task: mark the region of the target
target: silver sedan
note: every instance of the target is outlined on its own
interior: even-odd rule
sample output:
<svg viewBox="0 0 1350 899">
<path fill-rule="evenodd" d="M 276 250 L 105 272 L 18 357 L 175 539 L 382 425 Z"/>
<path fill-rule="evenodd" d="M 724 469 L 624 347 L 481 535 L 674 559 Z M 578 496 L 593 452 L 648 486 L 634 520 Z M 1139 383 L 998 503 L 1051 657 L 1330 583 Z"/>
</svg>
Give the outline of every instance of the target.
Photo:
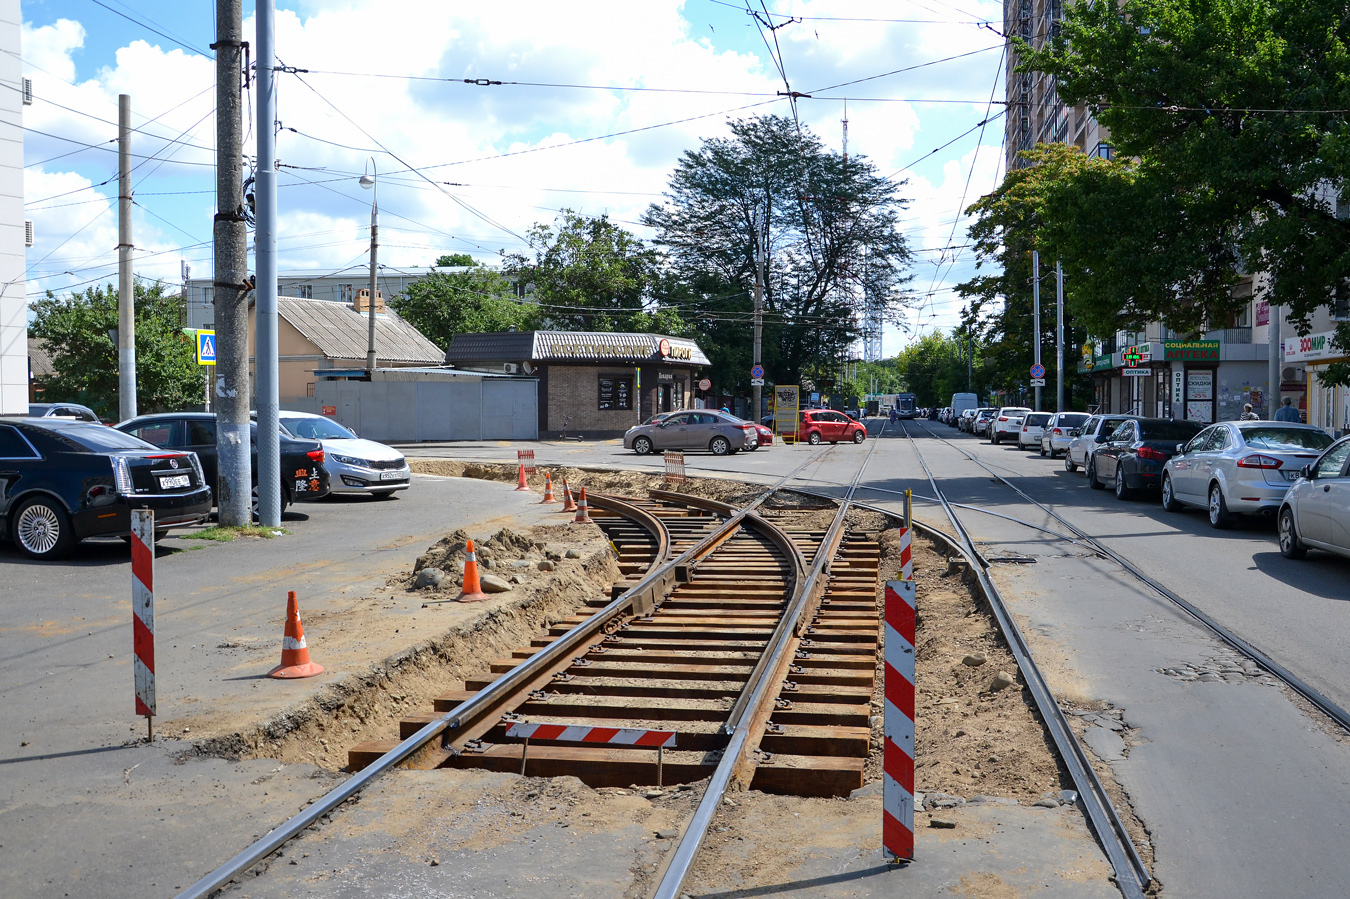
<svg viewBox="0 0 1350 899">
<path fill-rule="evenodd" d="M 1206 509 L 1212 527 L 1228 528 L 1238 513 L 1273 515 L 1280 507 L 1291 484 L 1300 477 L 1301 470 L 1331 445 L 1332 439 L 1315 426 L 1271 421 L 1221 422 L 1204 429 L 1182 447 L 1180 452 L 1165 464 L 1162 483 L 1162 506 L 1171 512 L 1190 506 Z"/>
<path fill-rule="evenodd" d="M 707 450 L 716 455 L 726 455 L 757 446 L 757 433 L 754 425 L 731 415 L 712 411 L 682 411 L 650 424 L 637 425 L 626 432 L 623 439 L 624 447 L 641 455 L 657 451 L 672 450 Z"/>
<path fill-rule="evenodd" d="M 1335 443 L 1314 463 L 1306 468 L 1304 474 L 1288 491 L 1278 513 L 1279 542 L 1281 553 L 1287 558 L 1295 559 L 1304 557 L 1308 548 L 1316 548 L 1350 558 L 1350 438 L 1346 437 Z"/>
</svg>

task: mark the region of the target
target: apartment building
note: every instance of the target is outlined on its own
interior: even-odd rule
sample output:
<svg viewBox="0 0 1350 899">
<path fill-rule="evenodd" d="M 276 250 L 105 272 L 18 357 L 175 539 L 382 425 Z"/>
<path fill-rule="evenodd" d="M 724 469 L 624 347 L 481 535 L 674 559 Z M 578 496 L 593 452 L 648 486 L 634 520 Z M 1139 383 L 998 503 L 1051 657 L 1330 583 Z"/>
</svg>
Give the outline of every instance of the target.
<svg viewBox="0 0 1350 899">
<path fill-rule="evenodd" d="M 0 414 L 25 414 L 29 403 L 29 358 L 27 332 L 26 270 L 26 247 L 31 238 L 24 216 L 23 108 L 31 99 L 31 92 L 21 74 L 21 17 L 19 0 L 0 0 L 0 112 L 10 127 L 0 145 L 0 243 Z"/>
</svg>

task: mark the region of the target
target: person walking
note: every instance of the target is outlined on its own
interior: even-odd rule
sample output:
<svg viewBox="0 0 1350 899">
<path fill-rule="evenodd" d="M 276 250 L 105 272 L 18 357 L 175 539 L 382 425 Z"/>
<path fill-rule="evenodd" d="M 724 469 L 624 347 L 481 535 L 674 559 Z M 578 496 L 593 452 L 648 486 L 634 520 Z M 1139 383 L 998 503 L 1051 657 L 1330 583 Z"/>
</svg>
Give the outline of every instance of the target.
<svg viewBox="0 0 1350 899">
<path fill-rule="evenodd" d="M 1292 406 L 1291 398 L 1284 396 L 1280 407 L 1276 412 L 1273 419 L 1277 421 L 1299 423 L 1302 421 L 1299 411 Z"/>
<path fill-rule="evenodd" d="M 1260 416 L 1255 413 L 1250 403 L 1246 403 L 1244 406 L 1243 412 L 1239 420 L 1244 421 L 1251 421 L 1260 420 Z"/>
</svg>

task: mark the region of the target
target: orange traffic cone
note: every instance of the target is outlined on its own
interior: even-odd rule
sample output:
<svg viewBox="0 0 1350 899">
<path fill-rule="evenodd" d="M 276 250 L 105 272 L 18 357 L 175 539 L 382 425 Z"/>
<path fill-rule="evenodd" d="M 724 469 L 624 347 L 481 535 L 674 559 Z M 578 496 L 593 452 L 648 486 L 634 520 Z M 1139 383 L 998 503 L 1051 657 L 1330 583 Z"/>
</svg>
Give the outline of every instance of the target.
<svg viewBox="0 0 1350 899">
<path fill-rule="evenodd" d="M 562 512 L 573 512 L 577 509 L 567 481 L 564 477 L 563 482 L 563 505 Z"/>
<path fill-rule="evenodd" d="M 551 478 L 551 473 L 546 473 L 545 478 L 545 492 L 540 504 L 556 503 Z"/>
<path fill-rule="evenodd" d="M 461 602 L 470 602 L 487 600 L 488 595 L 482 591 L 474 542 L 470 538 L 467 542 L 465 550 L 465 567 L 461 594 L 456 599 Z"/>
<path fill-rule="evenodd" d="M 324 666 L 311 662 L 298 609 L 298 603 L 295 591 L 288 591 L 287 614 L 284 631 L 281 664 L 269 672 L 269 676 L 275 678 L 303 678 L 321 674 L 324 670 Z"/>
<path fill-rule="evenodd" d="M 529 491 L 523 462 L 519 464 L 518 481 L 518 485 L 515 491 Z"/>
<path fill-rule="evenodd" d="M 583 486 L 578 497 L 575 517 L 571 523 L 592 523 L 592 519 L 589 517 L 586 493 L 586 488 Z"/>
</svg>

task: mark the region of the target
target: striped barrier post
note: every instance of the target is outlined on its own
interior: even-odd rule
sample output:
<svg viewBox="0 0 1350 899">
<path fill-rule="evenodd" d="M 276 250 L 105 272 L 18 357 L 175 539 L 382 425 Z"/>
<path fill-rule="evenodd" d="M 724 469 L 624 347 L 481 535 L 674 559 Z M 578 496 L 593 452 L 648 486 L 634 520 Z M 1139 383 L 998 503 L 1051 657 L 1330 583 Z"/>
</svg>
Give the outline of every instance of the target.
<svg viewBox="0 0 1350 899">
<path fill-rule="evenodd" d="M 903 581 L 913 581 L 913 571 L 911 541 L 911 528 L 901 528 L 900 533 L 901 576 Z"/>
<path fill-rule="evenodd" d="M 882 837 L 883 851 L 892 861 L 914 859 L 915 649 L 915 582 L 911 580 L 887 581 L 885 596 L 884 744 L 883 753 L 883 816 Z"/>
<path fill-rule="evenodd" d="M 595 743 L 636 748 L 657 748 L 657 788 L 663 785 L 664 748 L 674 748 L 676 744 L 676 732 L 625 728 L 609 728 L 578 725 L 516 723 L 508 728 L 506 735 L 523 739 L 520 775 L 525 776 L 530 739 Z"/>
<path fill-rule="evenodd" d="M 684 456 L 683 452 L 668 451 L 664 452 L 665 472 L 664 480 L 669 483 L 683 483 L 687 481 Z"/>
<path fill-rule="evenodd" d="M 153 716 L 157 715 L 156 706 L 154 643 L 154 510 L 137 509 L 132 511 L 131 527 L 134 672 L 136 714 L 147 718 L 148 741 L 153 741 Z"/>
<path fill-rule="evenodd" d="M 524 466 L 525 473 L 529 477 L 535 476 L 536 472 L 535 450 L 518 450 L 518 462 Z"/>
</svg>

